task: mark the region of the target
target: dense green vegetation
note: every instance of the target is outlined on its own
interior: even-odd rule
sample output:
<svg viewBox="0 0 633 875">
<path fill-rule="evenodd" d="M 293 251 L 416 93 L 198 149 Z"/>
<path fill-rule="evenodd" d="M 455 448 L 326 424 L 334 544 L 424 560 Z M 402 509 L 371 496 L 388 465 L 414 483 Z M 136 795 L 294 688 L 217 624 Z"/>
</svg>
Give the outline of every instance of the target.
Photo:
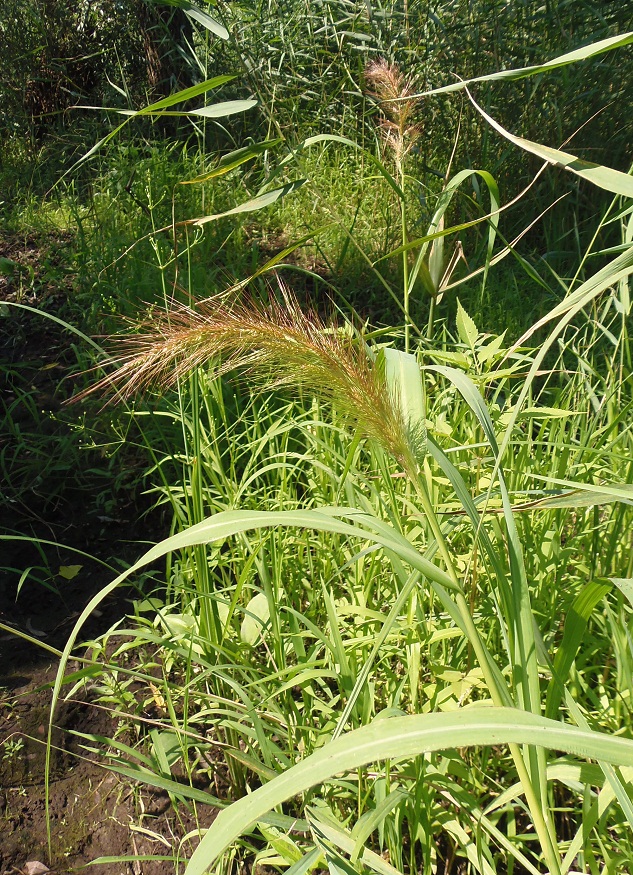
<svg viewBox="0 0 633 875">
<path fill-rule="evenodd" d="M 633 513 L 630 277 L 633 272 L 633 184 L 630 149 L 631 14 L 621 5 L 462 3 L 236 3 L 207 11 L 180 1 L 167 12 L 136 3 L 81 5 L 74 11 L 16 0 L 4 11 L 5 64 L 25 89 L 5 86 L 2 151 L 6 244 L 28 237 L 40 253 L 31 267 L 10 251 L 1 261 L 7 339 L 41 320 L 64 326 L 63 379 L 54 394 L 75 403 L 45 411 L 18 342 L 6 340 L 5 433 L 2 448 L 4 539 L 40 536 L 41 515 L 79 500 L 96 521 L 123 497 L 161 510 L 165 536 L 86 605 L 60 658 L 50 720 L 62 698 L 80 695 L 119 711 L 121 736 L 83 739 L 121 776 L 167 790 L 173 806 L 210 802 L 223 810 L 206 834 L 186 836 L 172 848 L 174 866 L 188 874 L 235 871 L 246 861 L 290 873 L 619 873 L 633 871 Z M 134 611 L 110 632 L 86 644 L 84 622 L 112 590 L 134 586 Z M 8 568 L 7 587 L 51 586 L 44 544 L 38 569 Z M 57 84 L 49 107 L 34 84 L 47 74 Z M 69 110 L 70 104 L 105 104 L 107 111 Z M 131 28 L 129 15 L 143 6 L 143 27 Z M 30 27 L 15 30 L 25 9 Z"/>
</svg>

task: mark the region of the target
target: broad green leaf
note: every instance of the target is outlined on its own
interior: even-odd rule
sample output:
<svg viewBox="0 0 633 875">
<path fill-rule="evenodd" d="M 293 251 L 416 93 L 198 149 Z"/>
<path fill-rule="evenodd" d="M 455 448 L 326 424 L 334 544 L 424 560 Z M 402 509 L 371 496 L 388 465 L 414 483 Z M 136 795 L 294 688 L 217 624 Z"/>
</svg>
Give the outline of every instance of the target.
<svg viewBox="0 0 633 875">
<path fill-rule="evenodd" d="M 620 590 L 627 599 L 633 608 L 633 579 L 629 578 L 628 579 L 618 578 L 609 578 L 614 585 Z"/>
<path fill-rule="evenodd" d="M 164 614 L 160 613 L 158 618 L 161 624 L 172 638 L 185 637 L 189 636 L 198 629 L 198 619 L 190 614 Z"/>
<path fill-rule="evenodd" d="M 483 364 L 500 354 L 502 345 L 505 337 L 506 331 L 504 330 L 502 334 L 496 337 L 487 344 L 478 346 L 477 351 L 477 358 L 479 362 Z"/>
<path fill-rule="evenodd" d="M 535 745 L 620 765 L 633 765 L 633 741 L 576 727 L 513 708 L 487 707 L 473 707 L 447 713 L 435 713 L 383 719 L 354 731 L 326 745 L 270 782 L 220 812 L 189 861 L 184 875 L 203 875 L 241 834 L 276 806 L 339 774 L 388 758 L 409 758 L 433 751 L 485 745 L 489 746 L 509 743 Z"/>
<path fill-rule="evenodd" d="M 428 256 L 428 273 L 431 286 L 433 290 L 431 294 L 437 294 L 442 278 L 444 270 L 444 251 L 445 237 L 439 237 L 432 242 Z M 445 226 L 445 218 L 443 213 L 436 225 L 437 230 L 442 230 Z"/>
<path fill-rule="evenodd" d="M 9 258 L 2 256 L 0 259 L 0 275 L 7 276 L 12 276 L 17 272 L 26 271 L 27 267 Z"/>
<path fill-rule="evenodd" d="M 243 643 L 253 646 L 258 642 L 262 633 L 270 618 L 270 607 L 266 594 L 262 592 L 255 595 L 245 607 L 245 616 L 241 626 L 241 639 Z"/>
<path fill-rule="evenodd" d="M 440 351 L 430 350 L 425 354 L 433 361 L 443 362 L 460 367 L 466 368 L 470 368 L 471 362 L 467 356 L 463 352 L 447 351 Z"/>
<path fill-rule="evenodd" d="M 550 764 L 547 772 L 548 780 L 556 780 L 575 790 L 581 789 L 585 785 L 592 785 L 600 788 L 604 782 L 604 775 L 599 766 L 592 763 L 582 762 L 577 762 L 568 758 L 563 761 Z"/>
<path fill-rule="evenodd" d="M 431 268 L 427 264 L 422 253 L 420 253 L 412 271 L 409 281 L 409 289 L 413 290 L 416 280 L 420 280 L 426 292 L 432 297 L 436 297 L 438 291 L 439 283 L 431 272 Z M 404 247 L 399 247 L 400 251 L 396 250 L 383 257 L 384 258 L 394 256 L 404 251 Z M 434 244 L 444 240 L 442 236 L 433 241 Z M 440 250 L 434 249 L 431 254 L 438 252 Z"/>
<path fill-rule="evenodd" d="M 265 765 L 259 760 L 252 756 L 250 756 L 238 748 L 235 749 L 230 747 L 226 749 L 226 755 L 244 765 L 250 770 L 268 781 L 273 779 L 279 772 Z"/>
<path fill-rule="evenodd" d="M 405 422 L 415 432 L 424 428 L 425 420 L 425 404 L 424 389 L 420 367 L 415 355 L 389 347 L 384 347 L 380 352 L 384 362 L 385 379 L 389 390 L 400 406 Z"/>
</svg>

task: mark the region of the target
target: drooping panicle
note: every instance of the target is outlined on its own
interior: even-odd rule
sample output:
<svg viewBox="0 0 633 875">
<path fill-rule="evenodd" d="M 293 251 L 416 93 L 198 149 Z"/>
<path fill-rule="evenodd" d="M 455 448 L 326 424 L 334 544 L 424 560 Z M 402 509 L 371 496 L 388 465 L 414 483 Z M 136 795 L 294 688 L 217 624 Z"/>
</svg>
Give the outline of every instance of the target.
<svg viewBox="0 0 633 875">
<path fill-rule="evenodd" d="M 180 304 L 157 316 L 154 312 L 141 326 L 138 333 L 115 337 L 117 369 L 89 390 L 115 388 L 120 396 L 128 397 L 149 386 L 169 387 L 210 362 L 217 376 L 234 369 L 246 369 L 251 380 L 263 387 L 300 387 L 331 403 L 348 422 L 395 457 L 409 471 L 417 465 L 409 428 L 397 400 L 388 389 L 383 373 L 374 360 L 362 338 L 324 322 L 316 313 L 304 313 L 293 296 L 283 288 L 283 302 L 261 303 L 251 299 L 231 303 L 225 298 L 210 299 L 193 307 Z"/>
</svg>

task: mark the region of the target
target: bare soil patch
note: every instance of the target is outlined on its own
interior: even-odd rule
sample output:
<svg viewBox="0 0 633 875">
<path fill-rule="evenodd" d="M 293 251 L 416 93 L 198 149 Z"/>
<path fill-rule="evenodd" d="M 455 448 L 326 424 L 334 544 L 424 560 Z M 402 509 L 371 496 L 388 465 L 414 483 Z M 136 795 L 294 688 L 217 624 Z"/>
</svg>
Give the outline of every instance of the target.
<svg viewBox="0 0 633 875">
<path fill-rule="evenodd" d="M 0 595 L 0 622 L 60 650 L 83 607 L 114 575 L 100 564 L 70 550 L 76 548 L 106 560 L 134 561 L 145 547 L 132 542 L 162 537 L 162 520 L 157 516 L 141 518 L 141 489 L 124 488 L 138 479 L 136 471 L 125 472 L 116 485 L 108 480 L 113 469 L 76 446 L 68 419 L 58 414 L 73 388 L 66 375 L 76 366 L 75 337 L 57 322 L 8 304 L 19 303 L 63 317 L 72 309 L 73 276 L 64 266 L 65 235 L 19 238 L 0 234 L 0 462 L 3 485 L 0 503 Z M 0 873 L 28 872 L 27 864 L 39 861 L 59 873 L 71 872 L 101 857 L 173 856 L 183 835 L 212 821 L 215 810 L 198 805 L 196 815 L 181 804 L 176 810 L 166 793 L 141 788 L 105 769 L 95 753 L 88 753 L 71 730 L 112 738 L 121 727 L 109 711 L 90 702 L 61 703 L 56 713 L 50 773 L 50 805 L 51 855 L 49 859 L 44 785 L 46 737 L 57 658 L 5 629 L 0 630 Z M 104 602 L 82 631 L 83 640 L 102 634 L 128 612 L 131 593 L 121 592 Z M 176 871 L 171 861 L 157 859 L 92 865 L 87 871 L 97 874 L 164 875 Z M 59 575 L 62 568 L 77 564 L 82 567 L 71 580 Z"/>
</svg>

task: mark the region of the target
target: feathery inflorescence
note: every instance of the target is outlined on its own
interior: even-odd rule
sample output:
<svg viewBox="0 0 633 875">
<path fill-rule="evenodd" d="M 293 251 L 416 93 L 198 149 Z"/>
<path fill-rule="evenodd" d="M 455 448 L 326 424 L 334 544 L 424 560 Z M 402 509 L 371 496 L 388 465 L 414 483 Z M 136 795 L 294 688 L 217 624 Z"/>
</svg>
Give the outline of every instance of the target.
<svg viewBox="0 0 633 875">
<path fill-rule="evenodd" d="M 305 314 L 287 290 L 283 290 L 283 303 L 274 301 L 265 305 L 249 298 L 236 303 L 223 298 L 212 298 L 193 307 L 179 303 L 157 317 L 154 313 L 140 327 L 140 333 L 116 336 L 118 369 L 89 389 L 91 393 L 101 389 L 115 388 L 119 397 L 127 398 L 148 386 L 169 387 L 210 362 L 216 376 L 237 368 L 246 370 L 250 378 L 261 387 L 283 387 L 302 388 L 331 403 L 343 417 L 368 438 L 377 442 L 408 471 L 415 470 L 415 441 L 396 398 L 388 389 L 384 375 L 363 340 L 326 323 L 315 313 Z"/>
<path fill-rule="evenodd" d="M 380 108 L 383 115 L 379 124 L 387 144 L 393 151 L 396 162 L 399 166 L 407 154 L 421 135 L 421 128 L 414 120 L 419 101 L 415 96 L 414 80 L 404 76 L 397 64 L 390 64 L 383 58 L 369 64 L 365 70 L 365 80 L 371 89 L 370 93 L 380 102 Z"/>
</svg>

